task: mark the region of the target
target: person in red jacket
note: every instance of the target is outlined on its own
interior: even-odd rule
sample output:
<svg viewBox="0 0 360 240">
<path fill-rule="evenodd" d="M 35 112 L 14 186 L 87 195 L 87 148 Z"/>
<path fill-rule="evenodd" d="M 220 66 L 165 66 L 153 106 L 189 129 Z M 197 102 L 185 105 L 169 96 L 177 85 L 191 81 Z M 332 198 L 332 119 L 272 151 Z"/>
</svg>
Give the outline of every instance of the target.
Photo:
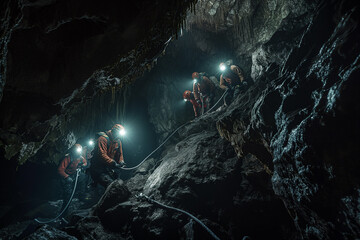
<svg viewBox="0 0 360 240">
<path fill-rule="evenodd" d="M 107 186 L 117 178 L 117 176 L 113 170 L 115 168 L 120 168 L 125 166 L 122 147 L 121 136 L 125 135 L 125 130 L 123 126 L 119 124 L 115 124 L 112 129 L 105 132 L 99 132 L 100 137 L 98 137 L 96 147 L 95 145 L 94 153 L 93 157 L 91 161 L 90 172 L 92 178 L 94 182 L 99 184 L 106 188 Z"/>
<path fill-rule="evenodd" d="M 76 169 L 79 167 L 83 167 L 87 166 L 87 162 L 85 158 L 82 155 L 82 146 L 79 144 L 75 144 L 70 154 L 66 154 L 62 161 L 61 162 L 58 168 L 58 172 L 61 177 L 69 183 L 71 183 L 74 181 L 74 177 L 76 173 Z"/>
<path fill-rule="evenodd" d="M 194 95 L 191 91 L 187 90 L 183 93 L 183 97 L 185 101 L 189 101 L 193 106 L 193 110 L 194 110 L 195 117 L 198 117 L 200 115 L 201 111 L 201 104 L 196 101 Z"/>
<path fill-rule="evenodd" d="M 191 75 L 194 81 L 193 86 L 193 91 L 195 100 L 199 105 L 203 105 L 204 107 L 203 112 L 201 113 L 205 113 L 211 106 L 214 98 L 214 92 L 215 86 L 213 82 L 207 77 L 205 73 L 201 73 L 195 72 Z"/>
<path fill-rule="evenodd" d="M 63 192 L 63 203 L 61 208 L 61 212 L 65 207 L 66 205 L 69 200 L 73 187 L 73 183 L 75 179 L 76 175 L 77 168 L 87 166 L 87 162 L 85 158 L 82 156 L 83 150 L 81 145 L 80 144 L 76 144 L 70 149 L 70 153 L 66 154 L 65 156 L 60 163 L 58 167 L 58 173 L 60 176 L 62 180 Z"/>
</svg>

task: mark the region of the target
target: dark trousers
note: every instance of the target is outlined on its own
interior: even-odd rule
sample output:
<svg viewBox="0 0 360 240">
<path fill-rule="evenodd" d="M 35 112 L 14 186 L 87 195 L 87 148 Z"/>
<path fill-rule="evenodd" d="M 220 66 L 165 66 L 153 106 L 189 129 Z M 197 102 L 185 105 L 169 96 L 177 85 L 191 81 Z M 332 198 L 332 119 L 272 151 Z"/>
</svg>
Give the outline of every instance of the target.
<svg viewBox="0 0 360 240">
<path fill-rule="evenodd" d="M 99 184 L 105 188 L 106 188 L 114 181 L 118 178 L 117 174 L 114 170 L 104 167 L 102 168 L 92 168 L 90 171 L 91 176 L 94 182 Z"/>
<path fill-rule="evenodd" d="M 208 111 L 213 105 L 214 96 L 212 93 L 211 95 L 202 97 L 202 103 L 204 106 L 202 114 Z"/>
<path fill-rule="evenodd" d="M 240 88 L 236 87 L 231 87 L 230 89 L 229 87 L 224 97 L 224 104 L 227 106 L 231 104 L 231 103 L 236 97 L 240 92 Z"/>
</svg>

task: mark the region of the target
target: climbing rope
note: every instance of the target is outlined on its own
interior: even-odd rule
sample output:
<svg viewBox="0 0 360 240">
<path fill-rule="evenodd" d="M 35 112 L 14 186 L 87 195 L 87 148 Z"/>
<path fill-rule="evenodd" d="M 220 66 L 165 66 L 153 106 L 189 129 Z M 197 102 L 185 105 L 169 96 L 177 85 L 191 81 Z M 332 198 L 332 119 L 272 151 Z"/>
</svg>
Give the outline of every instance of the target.
<svg viewBox="0 0 360 240">
<path fill-rule="evenodd" d="M 55 218 L 48 220 L 41 220 L 37 218 L 33 219 L 37 222 L 41 224 L 44 224 L 52 222 L 59 218 L 67 209 L 69 206 L 73 198 L 77 185 L 79 175 L 80 171 L 79 167 L 76 171 L 77 171 L 76 176 L 74 187 L 72 191 L 72 193 L 70 198 L 65 207 Z"/>
<path fill-rule="evenodd" d="M 226 90 L 219 99 L 207 112 L 209 112 L 214 109 L 214 108 L 223 98 L 228 90 Z"/>
<path fill-rule="evenodd" d="M 128 167 L 123 167 L 120 169 L 125 170 L 132 170 L 138 168 L 140 166 L 154 153 L 166 143 L 176 132 L 184 126 L 191 122 L 187 122 L 180 126 L 175 130 L 172 133 L 172 134 L 167 137 L 162 144 L 161 144 L 147 156 L 137 165 L 136 166 L 127 168 Z M 211 111 L 220 101 L 224 96 L 227 91 L 227 89 L 216 103 L 215 103 L 213 107 L 208 110 L 207 113 Z"/>
<path fill-rule="evenodd" d="M 161 203 L 153 199 L 142 193 L 138 194 L 140 195 L 136 195 L 137 198 L 141 200 L 146 200 L 151 203 L 154 204 L 161 206 L 161 207 L 177 211 L 185 214 L 190 217 L 202 226 L 214 239 L 219 240 L 221 239 L 219 237 L 215 235 L 215 233 L 210 230 L 204 223 L 193 215 L 188 212 L 181 209 L 169 206 Z"/>
<path fill-rule="evenodd" d="M 146 157 L 137 165 L 133 167 L 128 168 L 124 167 L 120 168 L 123 170 L 132 170 L 137 168 L 141 165 L 154 153 L 168 141 L 178 130 L 189 123 L 188 121 L 187 123 L 183 124 L 177 128 L 177 129 L 172 132 L 172 134 L 167 137 L 162 144 L 161 144 Z"/>
</svg>

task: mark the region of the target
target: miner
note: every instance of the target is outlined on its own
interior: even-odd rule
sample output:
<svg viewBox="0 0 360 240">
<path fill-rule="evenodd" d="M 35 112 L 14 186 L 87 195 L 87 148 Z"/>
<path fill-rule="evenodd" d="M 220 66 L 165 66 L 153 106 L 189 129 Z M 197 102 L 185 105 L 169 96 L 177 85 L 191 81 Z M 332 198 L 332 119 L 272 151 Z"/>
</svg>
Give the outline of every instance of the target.
<svg viewBox="0 0 360 240">
<path fill-rule="evenodd" d="M 224 106 L 228 106 L 233 100 L 241 91 L 245 91 L 247 88 L 247 81 L 244 80 L 244 76 L 243 73 L 239 67 L 235 65 L 225 64 L 227 63 L 221 63 L 220 65 L 220 69 L 223 73 L 220 76 L 220 88 L 227 90 L 227 91 L 224 97 Z"/>
<path fill-rule="evenodd" d="M 193 86 L 193 90 L 195 101 L 202 107 L 201 112 L 201 114 L 207 112 L 210 108 L 213 102 L 214 96 L 214 92 L 215 86 L 211 80 L 207 77 L 206 73 L 202 73 L 194 72 L 193 74 L 192 72 Z"/>
<path fill-rule="evenodd" d="M 183 97 L 184 101 L 189 102 L 192 104 L 194 112 L 195 118 L 199 116 L 201 113 L 201 103 L 200 101 L 198 102 L 195 100 L 194 93 L 193 94 L 190 90 L 186 90 L 183 94 Z"/>
<path fill-rule="evenodd" d="M 63 190 L 63 202 L 61 210 L 63 210 L 65 207 L 70 198 L 73 187 L 73 184 L 76 177 L 76 172 L 78 168 L 86 167 L 87 163 L 86 159 L 82 156 L 83 152 L 82 146 L 80 144 L 76 144 L 69 150 L 71 151 L 67 154 L 65 156 L 60 163 L 58 167 L 58 172 L 61 177 Z"/>
<path fill-rule="evenodd" d="M 115 169 L 119 169 L 125 166 L 124 158 L 123 155 L 121 137 L 125 135 L 125 130 L 123 126 L 119 124 L 115 124 L 112 129 L 105 132 L 98 133 L 99 137 L 97 138 L 97 142 L 94 149 L 94 153 L 91 161 L 91 165 L 89 170 L 92 178 L 95 184 L 98 183 L 105 188 L 118 177 Z"/>
</svg>

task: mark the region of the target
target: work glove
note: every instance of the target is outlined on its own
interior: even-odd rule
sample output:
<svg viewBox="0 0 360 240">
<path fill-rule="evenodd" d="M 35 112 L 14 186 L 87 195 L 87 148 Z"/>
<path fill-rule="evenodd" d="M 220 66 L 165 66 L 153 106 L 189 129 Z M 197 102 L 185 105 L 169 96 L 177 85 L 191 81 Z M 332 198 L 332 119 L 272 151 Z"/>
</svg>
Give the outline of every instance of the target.
<svg viewBox="0 0 360 240">
<path fill-rule="evenodd" d="M 65 179 L 67 183 L 72 183 L 73 181 L 73 180 L 70 176 Z"/>
<path fill-rule="evenodd" d="M 115 162 L 113 163 L 113 167 L 118 169 L 122 168 L 125 164 L 122 162 L 119 163 Z"/>
</svg>

